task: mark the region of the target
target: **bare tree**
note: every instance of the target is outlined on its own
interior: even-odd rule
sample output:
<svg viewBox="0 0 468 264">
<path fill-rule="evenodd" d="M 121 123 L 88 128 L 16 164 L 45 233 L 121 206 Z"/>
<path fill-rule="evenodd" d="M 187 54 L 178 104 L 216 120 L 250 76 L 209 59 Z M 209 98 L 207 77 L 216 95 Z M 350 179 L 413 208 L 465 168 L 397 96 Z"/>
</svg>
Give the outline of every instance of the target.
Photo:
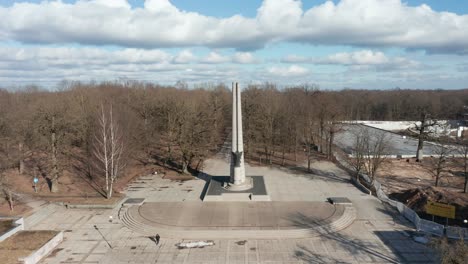
<svg viewBox="0 0 468 264">
<path fill-rule="evenodd" d="M 462 141 L 458 149 L 458 153 L 461 158 L 458 162 L 458 166 L 462 169 L 464 177 L 464 181 L 463 192 L 466 193 L 468 188 L 468 140 L 463 140 L 465 141 Z"/>
<path fill-rule="evenodd" d="M 445 237 L 440 238 L 432 240 L 431 246 L 435 248 L 439 255 L 439 260 L 441 264 L 463 264 L 468 263 L 468 246 L 465 242 L 462 233 L 457 241 L 450 241 Z"/>
<path fill-rule="evenodd" d="M 366 171 L 371 179 L 372 183 L 374 182 L 376 175 L 382 164 L 386 161 L 387 157 L 388 147 L 388 139 L 386 136 L 385 132 L 381 131 L 376 131 L 376 132 L 367 137 L 366 152 L 365 156 L 366 160 L 365 165 L 366 163 Z"/>
<path fill-rule="evenodd" d="M 343 130 L 341 123 L 334 121 L 329 121 L 326 127 L 327 150 L 327 158 L 330 159 L 332 158 L 333 154 L 333 147 L 335 136 L 335 135 Z M 335 117 L 332 118 L 335 119 Z"/>
<path fill-rule="evenodd" d="M 446 176 L 448 166 L 449 166 L 448 162 L 448 158 L 451 152 L 450 148 L 442 144 L 438 144 L 435 148 L 435 155 L 429 160 L 428 165 L 428 170 L 432 175 L 435 179 L 435 184 L 436 188 L 439 185 L 440 179 Z"/>
<path fill-rule="evenodd" d="M 356 173 L 356 179 L 359 180 L 359 175 L 364 171 L 365 161 L 365 145 L 366 141 L 363 134 L 362 130 L 357 130 L 359 131 L 354 131 L 354 141 L 352 149 L 352 158 L 350 158 L 349 162 L 351 166 L 352 166 Z"/>
<path fill-rule="evenodd" d="M 10 168 L 14 167 L 14 159 L 6 157 L 5 156 L 5 149 L 0 148 L 0 195 L 2 195 L 7 201 L 11 210 L 15 209 L 14 208 L 14 198 L 16 195 L 13 190 L 13 187 L 10 181 L 5 172 L 8 168 Z"/>
<path fill-rule="evenodd" d="M 421 124 L 415 123 L 415 127 L 418 133 L 418 144 L 416 156 L 417 160 L 419 161 L 423 159 L 423 149 L 424 141 L 432 132 L 430 129 L 435 127 L 439 125 L 438 121 L 433 119 L 430 119 L 428 114 L 425 112 L 421 114 L 420 123 Z"/>
<path fill-rule="evenodd" d="M 75 124 L 73 124 L 70 112 L 71 99 L 64 94 L 60 93 L 49 94 L 51 93 L 44 93 L 41 98 L 38 96 L 41 101 L 36 111 L 38 112 L 34 121 L 38 127 L 38 129 L 42 134 L 42 140 L 37 138 L 38 141 L 43 141 L 42 144 L 36 143 L 49 150 L 51 165 L 51 172 L 48 177 L 48 181 L 51 192 L 59 192 L 59 178 L 61 175 L 62 170 L 65 165 L 65 158 L 67 150 L 67 146 L 70 142 L 69 140 L 75 132 Z"/>
<path fill-rule="evenodd" d="M 15 210 L 14 209 L 14 202 L 16 194 L 15 193 L 13 190 L 12 185 L 6 176 L 1 168 L 0 169 L 0 193 L 2 193 L 7 201 L 9 205 L 11 211 Z"/>
<path fill-rule="evenodd" d="M 116 120 L 113 109 L 112 104 L 111 104 L 107 112 L 103 104 L 101 104 L 101 110 L 98 117 L 98 131 L 95 137 L 95 147 L 94 154 L 98 161 L 101 169 L 104 175 L 105 181 L 104 189 L 105 189 L 107 199 L 111 199 L 113 192 L 113 185 L 118 176 L 119 176 L 124 165 L 122 159 L 124 147 L 123 138 Z"/>
<path fill-rule="evenodd" d="M 353 166 L 358 174 L 362 170 L 369 176 L 372 185 L 376 177 L 377 173 L 381 166 L 387 159 L 388 145 L 388 140 L 385 132 L 379 131 L 370 131 L 370 129 L 364 127 L 360 127 L 356 132 L 355 137 L 354 156 Z"/>
<path fill-rule="evenodd" d="M 183 113 L 178 121 L 176 128 L 176 144 L 179 149 L 181 158 L 181 167 L 182 173 L 187 174 L 189 173 L 189 169 L 193 161 L 198 160 L 201 165 L 206 156 L 210 143 L 210 132 L 216 132 L 208 128 L 211 121 L 202 107 L 202 104 L 197 104 L 194 97 L 192 102 L 188 102 L 182 105 L 182 113 Z"/>
</svg>

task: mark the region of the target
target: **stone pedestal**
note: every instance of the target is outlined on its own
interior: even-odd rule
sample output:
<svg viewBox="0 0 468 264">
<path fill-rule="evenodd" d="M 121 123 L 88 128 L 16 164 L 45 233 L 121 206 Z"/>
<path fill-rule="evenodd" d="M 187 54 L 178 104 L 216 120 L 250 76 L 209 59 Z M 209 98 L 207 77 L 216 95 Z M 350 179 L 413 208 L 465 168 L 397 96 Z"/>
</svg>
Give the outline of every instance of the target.
<svg viewBox="0 0 468 264">
<path fill-rule="evenodd" d="M 267 191 L 263 176 L 254 176 L 246 177 L 246 182 L 249 184 L 240 185 L 236 185 L 228 183 L 229 177 L 225 176 L 215 176 L 210 179 L 207 185 L 206 191 L 203 197 L 203 201 L 235 201 L 239 202 L 260 201 L 271 201 Z"/>
</svg>

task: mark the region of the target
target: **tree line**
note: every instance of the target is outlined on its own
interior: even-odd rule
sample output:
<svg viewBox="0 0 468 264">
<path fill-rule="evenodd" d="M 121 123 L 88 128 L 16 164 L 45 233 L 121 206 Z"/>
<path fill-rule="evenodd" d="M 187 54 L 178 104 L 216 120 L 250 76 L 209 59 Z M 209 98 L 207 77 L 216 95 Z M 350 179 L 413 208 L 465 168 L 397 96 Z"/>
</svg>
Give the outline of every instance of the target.
<svg viewBox="0 0 468 264">
<path fill-rule="evenodd" d="M 201 169 L 205 160 L 216 152 L 228 137 L 231 120 L 231 89 L 223 84 L 205 84 L 189 90 L 185 85 L 167 86 L 137 82 L 110 82 L 85 84 L 77 82 L 63 82 L 57 91 L 52 91 L 31 87 L 15 91 L 0 90 L 0 174 L 8 168 L 17 168 L 21 174 L 39 175 L 49 180 L 51 191 L 58 191 L 60 175 L 79 161 L 79 172 L 90 178 L 106 178 L 106 182 L 115 180 L 118 173 L 123 173 L 126 161 L 133 159 L 144 163 L 153 162 L 182 173 L 187 173 Z M 287 154 L 297 156 L 298 151 L 305 151 L 309 155 L 316 150 L 331 158 L 334 136 L 340 129 L 337 120 L 417 120 L 423 112 L 437 118 L 454 119 L 463 115 L 463 105 L 468 105 L 468 90 L 351 90 L 329 91 L 310 85 L 279 88 L 273 84 L 267 83 L 260 85 L 249 85 L 243 89 L 242 100 L 246 159 L 256 154 L 264 163 L 271 164 L 274 157 L 279 157 L 283 165 Z M 105 196 L 110 196 L 112 186 L 105 185 Z M 119 157 L 117 168 L 113 161 L 109 157 Z"/>
</svg>

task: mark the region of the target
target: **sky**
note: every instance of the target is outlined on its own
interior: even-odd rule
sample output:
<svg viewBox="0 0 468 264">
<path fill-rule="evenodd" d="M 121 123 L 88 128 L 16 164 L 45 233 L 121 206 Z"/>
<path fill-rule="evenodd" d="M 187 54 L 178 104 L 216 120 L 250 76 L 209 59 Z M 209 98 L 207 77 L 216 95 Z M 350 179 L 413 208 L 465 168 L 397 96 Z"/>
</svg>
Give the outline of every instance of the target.
<svg viewBox="0 0 468 264">
<path fill-rule="evenodd" d="M 20 1 L 0 0 L 0 87 L 16 88 L 34 84 L 48 88 L 60 86 L 63 80 L 89 82 L 132 80 L 164 84 L 173 84 L 180 81 L 192 85 L 207 83 L 228 83 L 235 81 L 245 84 L 272 82 L 281 86 L 313 84 L 325 89 L 395 89 L 455 89 L 468 88 L 468 2 L 457 0 L 337 0 L 333 1 L 307 0 L 238 0 L 234 1 L 190 0 L 28 0 Z"/>
</svg>

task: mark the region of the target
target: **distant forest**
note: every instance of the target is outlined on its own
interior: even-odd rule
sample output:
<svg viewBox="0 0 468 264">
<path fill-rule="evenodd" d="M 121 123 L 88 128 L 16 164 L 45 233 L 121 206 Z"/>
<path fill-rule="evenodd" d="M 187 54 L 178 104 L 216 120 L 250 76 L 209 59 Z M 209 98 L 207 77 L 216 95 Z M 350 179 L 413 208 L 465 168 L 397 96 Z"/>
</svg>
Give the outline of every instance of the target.
<svg viewBox="0 0 468 264">
<path fill-rule="evenodd" d="M 231 120 L 231 88 L 224 85 L 207 85 L 192 89 L 135 82 L 119 83 L 82 84 L 70 82 L 64 83 L 59 91 L 46 91 L 32 87 L 13 92 L 0 89 L 0 170 L 18 166 L 22 170 L 32 170 L 24 163 L 24 159 L 34 153 L 46 160 L 43 171 L 52 180 L 56 180 L 72 158 L 79 155 L 81 161 L 88 164 L 89 177 L 92 177 L 96 142 L 101 132 L 99 117 L 111 113 L 115 123 L 119 128 L 120 137 L 124 143 L 125 158 L 156 160 L 183 173 L 201 167 L 204 160 L 217 151 L 226 138 Z M 302 146 L 315 146 L 321 152 L 330 157 L 333 140 L 333 135 L 338 131 L 334 121 L 347 120 L 418 120 L 422 114 L 441 119 L 456 119 L 462 117 L 464 105 L 468 105 L 468 89 L 462 90 L 349 90 L 331 91 L 318 89 L 312 85 L 278 89 L 274 84 L 243 87 L 242 98 L 246 158 L 256 153 L 264 157 L 263 162 L 271 163 L 271 156 L 283 156 L 302 150 Z"/>
</svg>

